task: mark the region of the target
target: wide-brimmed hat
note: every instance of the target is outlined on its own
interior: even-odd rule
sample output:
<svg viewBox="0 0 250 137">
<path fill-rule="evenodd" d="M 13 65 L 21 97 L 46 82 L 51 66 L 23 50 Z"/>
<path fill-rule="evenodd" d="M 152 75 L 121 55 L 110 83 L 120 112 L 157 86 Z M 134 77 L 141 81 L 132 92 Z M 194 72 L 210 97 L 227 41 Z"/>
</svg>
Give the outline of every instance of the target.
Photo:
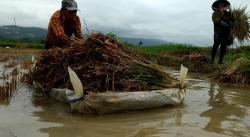
<svg viewBox="0 0 250 137">
<path fill-rule="evenodd" d="M 71 11 L 75 11 L 79 10 L 77 6 L 77 3 L 73 0 L 62 0 L 62 8 L 66 8 L 66 9 Z"/>
<path fill-rule="evenodd" d="M 217 0 L 212 4 L 212 8 L 213 10 L 217 10 L 219 5 L 222 4 L 224 4 L 225 8 L 226 6 L 230 6 L 230 2 L 226 0 Z"/>
</svg>

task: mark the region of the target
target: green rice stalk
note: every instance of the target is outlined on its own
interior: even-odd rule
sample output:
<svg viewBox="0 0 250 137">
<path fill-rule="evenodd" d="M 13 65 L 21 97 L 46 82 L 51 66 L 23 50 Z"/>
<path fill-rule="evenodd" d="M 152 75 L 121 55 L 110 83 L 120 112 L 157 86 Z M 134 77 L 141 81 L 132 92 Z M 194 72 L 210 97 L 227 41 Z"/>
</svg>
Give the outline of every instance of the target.
<svg viewBox="0 0 250 137">
<path fill-rule="evenodd" d="M 232 33 L 235 39 L 236 38 L 239 42 L 243 42 L 249 40 L 250 36 L 250 17 L 248 13 L 246 11 L 247 7 L 246 6 L 244 7 L 234 8 L 232 11 L 232 17 L 234 21 L 233 27 L 232 29 Z"/>
</svg>

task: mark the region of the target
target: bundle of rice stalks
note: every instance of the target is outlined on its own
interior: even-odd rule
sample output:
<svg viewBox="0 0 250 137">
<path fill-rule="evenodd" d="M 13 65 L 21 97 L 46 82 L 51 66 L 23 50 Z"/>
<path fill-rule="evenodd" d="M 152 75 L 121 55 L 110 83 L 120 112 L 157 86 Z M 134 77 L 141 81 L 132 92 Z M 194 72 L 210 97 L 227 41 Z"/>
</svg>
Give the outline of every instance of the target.
<svg viewBox="0 0 250 137">
<path fill-rule="evenodd" d="M 42 52 L 39 58 L 35 68 L 32 74 L 32 79 L 42 87 L 44 91 L 49 91 L 53 88 L 67 88 L 72 89 L 67 69 L 69 66 L 75 71 L 83 84 L 85 91 L 95 92 L 116 91 L 127 91 L 150 90 L 176 86 L 176 80 L 166 73 L 164 69 L 159 66 L 150 63 L 143 57 L 132 52 L 122 45 L 110 37 L 98 33 L 90 35 L 90 36 L 83 45 L 76 45 L 63 49 L 57 48 Z"/>
<path fill-rule="evenodd" d="M 245 58 L 240 58 L 238 59 L 232 63 L 232 65 L 221 74 L 215 77 L 214 78 L 214 79 L 218 79 L 220 82 L 227 83 L 232 83 L 249 84 L 250 82 L 250 60 Z"/>
<path fill-rule="evenodd" d="M 234 8 L 232 11 L 232 16 L 234 21 L 234 25 L 233 26 L 232 31 L 234 38 L 236 38 L 239 42 L 243 42 L 244 41 L 249 40 L 250 36 L 250 17 L 246 11 L 247 7 L 242 7 L 244 8 L 238 7 L 240 8 Z"/>
</svg>

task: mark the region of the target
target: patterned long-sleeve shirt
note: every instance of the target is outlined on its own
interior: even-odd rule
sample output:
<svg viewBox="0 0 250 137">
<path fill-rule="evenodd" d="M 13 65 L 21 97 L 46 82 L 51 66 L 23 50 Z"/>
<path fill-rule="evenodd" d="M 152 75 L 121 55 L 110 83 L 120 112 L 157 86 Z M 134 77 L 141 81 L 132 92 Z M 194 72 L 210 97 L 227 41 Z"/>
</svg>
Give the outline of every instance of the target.
<svg viewBox="0 0 250 137">
<path fill-rule="evenodd" d="M 48 32 L 46 41 L 45 48 L 47 49 L 55 47 L 63 47 L 70 44 L 71 42 L 71 36 L 74 34 L 75 37 L 82 40 L 83 38 L 82 32 L 81 29 L 81 25 L 80 21 L 79 16 L 76 16 L 73 22 L 74 23 L 70 23 L 66 22 L 65 18 L 61 12 L 60 10 L 54 13 L 51 18 L 50 21 L 48 28 Z"/>
</svg>

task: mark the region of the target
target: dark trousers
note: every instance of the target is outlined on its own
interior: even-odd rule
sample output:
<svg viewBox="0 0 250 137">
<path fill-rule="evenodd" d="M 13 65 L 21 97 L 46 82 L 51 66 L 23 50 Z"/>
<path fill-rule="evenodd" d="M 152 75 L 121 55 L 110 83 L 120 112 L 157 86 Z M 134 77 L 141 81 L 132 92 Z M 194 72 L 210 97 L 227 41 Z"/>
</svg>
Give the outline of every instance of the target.
<svg viewBox="0 0 250 137">
<path fill-rule="evenodd" d="M 213 49 L 212 47 L 211 61 L 214 62 L 218 47 L 220 46 L 220 54 L 218 63 L 223 63 L 223 59 L 226 53 L 227 45 L 228 45 L 226 41 L 221 39 L 215 38 L 214 40 Z"/>
</svg>

